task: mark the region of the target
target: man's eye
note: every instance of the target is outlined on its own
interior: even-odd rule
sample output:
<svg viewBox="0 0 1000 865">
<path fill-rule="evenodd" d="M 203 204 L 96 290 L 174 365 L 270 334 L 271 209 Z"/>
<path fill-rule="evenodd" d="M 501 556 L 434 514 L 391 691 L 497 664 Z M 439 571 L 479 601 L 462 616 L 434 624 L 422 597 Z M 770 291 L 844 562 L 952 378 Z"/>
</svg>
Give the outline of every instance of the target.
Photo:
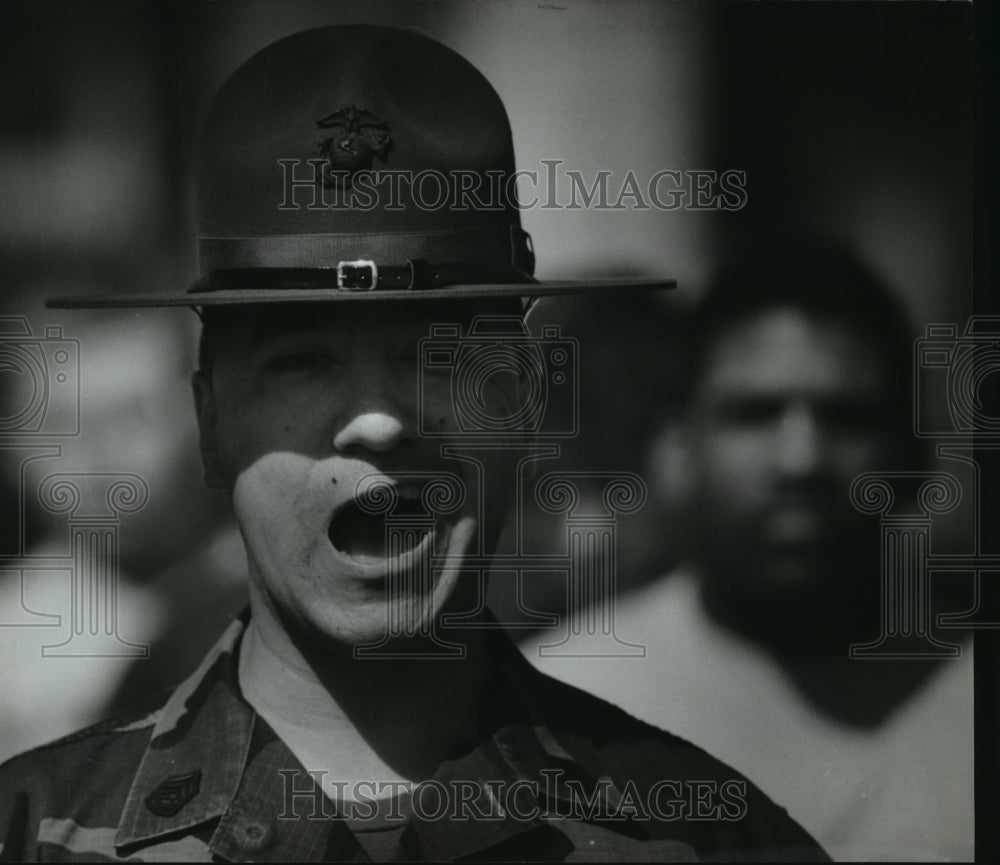
<svg viewBox="0 0 1000 865">
<path fill-rule="evenodd" d="M 744 425 L 752 425 L 766 423 L 774 420 L 780 413 L 781 405 L 773 401 L 764 399 L 754 400 L 731 400 L 718 407 L 717 413 L 720 418 L 729 423 Z"/>
</svg>

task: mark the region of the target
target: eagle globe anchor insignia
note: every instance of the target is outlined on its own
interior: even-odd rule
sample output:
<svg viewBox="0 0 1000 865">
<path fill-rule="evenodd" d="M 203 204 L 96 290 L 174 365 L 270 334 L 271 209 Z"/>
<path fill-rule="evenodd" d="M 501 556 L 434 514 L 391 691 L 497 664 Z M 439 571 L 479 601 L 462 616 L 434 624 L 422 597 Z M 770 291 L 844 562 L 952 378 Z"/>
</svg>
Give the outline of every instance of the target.
<svg viewBox="0 0 1000 865">
<path fill-rule="evenodd" d="M 384 163 L 393 145 L 390 125 L 370 111 L 350 104 L 316 120 L 317 128 L 330 132 L 318 144 L 319 154 L 327 161 L 323 173 L 323 182 L 326 187 L 348 188 L 356 171 L 371 169 L 376 157 Z"/>
</svg>

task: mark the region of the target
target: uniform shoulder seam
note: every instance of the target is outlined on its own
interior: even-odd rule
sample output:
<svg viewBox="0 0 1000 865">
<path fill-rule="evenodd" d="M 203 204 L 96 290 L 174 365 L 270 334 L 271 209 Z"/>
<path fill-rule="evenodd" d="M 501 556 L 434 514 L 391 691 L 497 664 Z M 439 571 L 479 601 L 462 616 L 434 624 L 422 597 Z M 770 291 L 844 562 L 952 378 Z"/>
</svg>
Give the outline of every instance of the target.
<svg viewBox="0 0 1000 865">
<path fill-rule="evenodd" d="M 170 694 L 170 689 L 155 694 L 136 704 L 123 712 L 53 740 L 34 747 L 11 757 L 6 763 L 28 755 L 35 755 L 104 735 L 110 735 L 152 729 L 158 719 L 164 705 Z"/>
</svg>

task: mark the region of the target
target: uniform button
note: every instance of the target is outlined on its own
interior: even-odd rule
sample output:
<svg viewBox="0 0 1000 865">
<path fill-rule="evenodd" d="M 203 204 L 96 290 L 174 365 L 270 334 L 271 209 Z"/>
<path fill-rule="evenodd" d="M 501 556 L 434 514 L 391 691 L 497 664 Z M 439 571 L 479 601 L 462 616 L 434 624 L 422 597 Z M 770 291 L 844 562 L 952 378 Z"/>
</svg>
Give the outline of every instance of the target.
<svg viewBox="0 0 1000 865">
<path fill-rule="evenodd" d="M 257 823 L 250 823 L 238 828 L 238 834 L 243 846 L 247 849 L 253 851 L 261 850 L 271 842 L 273 838 L 273 830 L 270 825 Z"/>
</svg>

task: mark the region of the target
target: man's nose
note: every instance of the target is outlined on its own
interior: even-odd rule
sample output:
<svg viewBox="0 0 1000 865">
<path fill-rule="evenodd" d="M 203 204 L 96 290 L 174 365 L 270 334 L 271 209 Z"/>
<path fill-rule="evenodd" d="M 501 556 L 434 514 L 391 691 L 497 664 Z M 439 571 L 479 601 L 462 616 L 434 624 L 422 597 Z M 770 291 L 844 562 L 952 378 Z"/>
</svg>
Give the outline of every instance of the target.
<svg viewBox="0 0 1000 865">
<path fill-rule="evenodd" d="M 350 394 L 339 417 L 333 438 L 333 446 L 338 451 L 364 449 L 375 452 L 383 452 L 391 450 L 413 436 L 415 423 L 413 401 L 405 397 L 405 383 L 394 380 L 390 371 L 382 363 L 366 363 L 351 377 Z"/>
<path fill-rule="evenodd" d="M 822 426 L 816 412 L 806 405 L 796 404 L 788 408 L 781 418 L 775 460 L 781 472 L 789 476 L 800 476 L 812 474 L 821 469 L 825 458 L 824 452 L 825 448 Z"/>
</svg>

